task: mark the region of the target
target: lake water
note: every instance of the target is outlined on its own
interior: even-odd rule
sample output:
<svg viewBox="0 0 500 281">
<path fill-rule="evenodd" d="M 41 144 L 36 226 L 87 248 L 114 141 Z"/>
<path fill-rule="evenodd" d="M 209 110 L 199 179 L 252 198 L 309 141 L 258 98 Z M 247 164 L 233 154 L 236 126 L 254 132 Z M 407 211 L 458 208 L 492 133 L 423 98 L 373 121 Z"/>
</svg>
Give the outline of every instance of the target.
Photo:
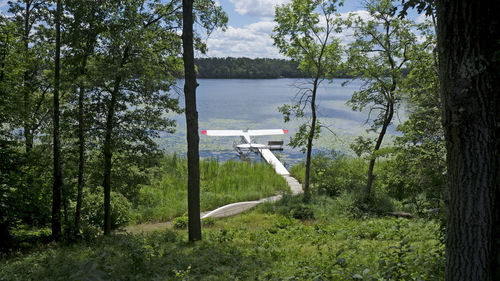
<svg viewBox="0 0 500 281">
<path fill-rule="evenodd" d="M 197 106 L 199 114 L 199 130 L 216 129 L 277 129 L 282 128 L 290 131 L 287 135 L 259 137 L 255 139 L 257 143 L 265 143 L 269 140 L 284 140 L 285 148 L 283 152 L 277 153 L 281 160 L 287 164 L 294 164 L 304 159 L 304 154 L 298 149 L 292 149 L 286 145 L 299 126 L 304 120 L 297 120 L 287 123 L 283 122 L 283 115 L 278 111 L 278 107 L 284 104 L 293 102 L 297 97 L 298 87 L 304 87 L 305 80 L 285 79 L 199 79 L 197 91 Z M 368 127 L 365 123 L 367 116 L 367 112 L 354 112 L 346 103 L 354 91 L 360 88 L 362 82 L 354 81 L 342 88 L 341 84 L 346 80 L 340 79 L 335 79 L 330 83 L 323 81 L 318 93 L 318 115 L 322 123 L 328 126 L 329 130 L 324 129 L 321 136 L 314 144 L 316 151 L 333 150 L 348 152 L 349 143 L 357 136 L 365 134 Z M 215 157 L 222 161 L 232 158 L 238 158 L 232 147 L 234 141 L 239 141 L 239 137 L 211 137 L 200 134 L 200 157 Z M 185 126 L 185 115 L 170 116 L 178 122 L 176 134 L 163 134 L 160 142 L 167 152 L 186 153 Z M 179 81 L 178 86 L 182 92 L 183 81 Z M 185 103 L 180 92 L 179 94 L 182 106 Z"/>
</svg>

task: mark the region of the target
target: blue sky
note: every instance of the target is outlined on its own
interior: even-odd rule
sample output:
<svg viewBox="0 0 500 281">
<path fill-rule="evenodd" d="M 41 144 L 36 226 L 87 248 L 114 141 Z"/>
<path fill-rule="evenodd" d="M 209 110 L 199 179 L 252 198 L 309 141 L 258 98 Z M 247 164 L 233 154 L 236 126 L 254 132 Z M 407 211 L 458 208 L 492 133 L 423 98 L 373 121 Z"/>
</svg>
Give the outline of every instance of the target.
<svg viewBox="0 0 500 281">
<path fill-rule="evenodd" d="M 290 2 L 290 0 L 217 0 L 229 17 L 228 27 L 226 32 L 218 31 L 214 33 L 207 39 L 208 51 L 205 57 L 224 57 L 228 56 L 237 57 L 249 57 L 254 58 L 259 57 L 278 58 L 282 58 L 277 49 L 273 46 L 273 42 L 270 36 L 274 25 L 273 21 L 275 6 L 281 4 Z M 339 12 L 344 13 L 360 10 L 362 10 L 362 0 L 346 0 L 344 6 L 339 8 Z"/>
<path fill-rule="evenodd" d="M 205 55 L 197 55 L 200 57 L 247 57 L 254 58 L 258 57 L 277 58 L 282 58 L 277 49 L 273 46 L 273 42 L 270 36 L 274 25 L 273 19 L 275 6 L 281 4 L 290 2 L 290 0 L 215 0 L 225 10 L 229 17 L 228 27 L 224 33 L 220 30 L 213 32 L 210 37 L 205 39 L 208 46 L 208 53 Z M 345 14 L 349 12 L 357 12 L 363 14 L 363 0 L 344 0 L 344 6 L 339 8 L 339 12 Z M 0 10 L 6 12 L 8 0 L 0 0 Z M 416 18 L 419 16 L 414 11 L 409 13 L 411 17 Z M 340 34 L 341 39 L 349 40 L 341 37 L 346 34 Z M 400 4 L 400 0 L 395 1 Z"/>
<path fill-rule="evenodd" d="M 284 0 L 219 0 L 218 2 L 223 8 L 229 16 L 229 25 L 235 27 L 239 27 L 260 21 L 260 19 L 273 16 L 275 6 L 284 3 L 291 2 Z M 342 7 L 339 8 L 339 12 L 343 13 L 363 9 L 362 4 L 362 0 L 347 0 Z"/>
<path fill-rule="evenodd" d="M 283 57 L 273 45 L 273 41 L 270 37 L 274 26 L 273 19 L 275 6 L 281 4 L 290 2 L 290 0 L 217 0 L 229 17 L 228 27 L 226 32 L 216 31 L 207 39 L 208 53 L 202 57 L 224 57 L 228 56 L 237 57 L 249 57 L 254 58 L 258 57 L 279 58 Z M 363 0 L 345 0 L 344 5 L 338 9 L 340 13 L 345 14 L 352 12 L 357 12 L 363 14 Z M 410 11 L 409 14 L 413 19 L 418 17 L 415 11 Z M 346 36 L 346 34 L 340 34 L 339 37 Z M 341 38 L 341 40 L 348 40 L 348 38 Z M 400 4 L 400 1 L 395 2 Z"/>
</svg>

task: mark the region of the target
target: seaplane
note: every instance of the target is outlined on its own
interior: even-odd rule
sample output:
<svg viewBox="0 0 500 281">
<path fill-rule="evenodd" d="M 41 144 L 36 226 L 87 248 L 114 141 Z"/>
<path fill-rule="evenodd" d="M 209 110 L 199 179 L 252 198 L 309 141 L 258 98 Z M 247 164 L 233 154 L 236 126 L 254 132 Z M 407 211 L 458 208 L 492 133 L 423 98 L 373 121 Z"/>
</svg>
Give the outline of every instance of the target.
<svg viewBox="0 0 500 281">
<path fill-rule="evenodd" d="M 267 145 L 263 144 L 253 143 L 252 136 L 283 135 L 289 132 L 285 129 L 265 129 L 263 130 L 202 130 L 201 134 L 209 136 L 217 136 L 221 137 L 234 136 L 239 136 L 243 140 L 239 143 L 233 143 L 233 147 L 240 156 L 247 155 L 251 152 L 260 154 L 267 162 L 273 166 L 278 174 L 283 175 L 289 175 L 289 173 L 282 163 L 277 158 L 271 151 L 279 150 L 283 150 L 283 141 L 269 141 Z"/>
</svg>

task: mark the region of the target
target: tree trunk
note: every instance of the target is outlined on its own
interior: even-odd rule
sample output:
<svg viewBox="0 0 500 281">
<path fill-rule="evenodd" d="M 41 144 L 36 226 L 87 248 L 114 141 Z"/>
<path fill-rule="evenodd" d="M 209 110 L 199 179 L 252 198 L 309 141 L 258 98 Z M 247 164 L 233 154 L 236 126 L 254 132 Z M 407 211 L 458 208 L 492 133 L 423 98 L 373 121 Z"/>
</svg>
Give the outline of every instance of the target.
<svg viewBox="0 0 500 281">
<path fill-rule="evenodd" d="M 112 140 L 114 124 L 114 120 L 116 101 L 116 96 L 118 91 L 119 79 L 115 80 L 115 86 L 111 95 L 110 100 L 108 104 L 108 109 L 106 123 L 105 139 L 103 148 L 104 166 L 104 177 L 103 181 L 104 197 L 104 235 L 109 235 L 111 232 L 111 210 L 110 201 L 111 185 L 112 153 Z"/>
<path fill-rule="evenodd" d="M 53 104 L 54 102 L 53 125 L 53 175 L 54 179 L 53 188 L 52 217 L 52 236 L 55 241 L 60 240 L 61 228 L 61 220 L 60 216 L 61 202 L 61 193 L 63 186 L 60 140 L 59 129 L 59 119 L 60 115 L 59 102 L 60 74 L 60 50 L 61 46 L 60 41 L 60 23 L 62 11 L 62 7 L 61 0 L 57 0 L 55 19 L 56 29 L 55 49 L 54 85 L 54 89 Z"/>
<path fill-rule="evenodd" d="M 119 73 L 127 61 L 129 53 L 129 47 L 126 46 L 118 69 L 110 99 L 108 103 L 108 110 L 106 120 L 105 137 L 103 149 L 104 163 L 104 177 L 103 181 L 104 197 L 104 235 L 109 235 L 111 232 L 111 207 L 110 203 L 111 199 L 111 180 L 112 158 L 113 133 L 115 124 L 115 110 L 118 98 L 119 90 L 122 78 Z"/>
<path fill-rule="evenodd" d="M 311 197 L 310 190 L 310 172 L 312 153 L 312 145 L 316 128 L 316 122 L 317 118 L 316 113 L 316 105 L 315 103 L 319 77 L 316 77 L 313 83 L 312 95 L 311 100 L 311 113 L 312 117 L 311 122 L 311 126 L 308 137 L 307 143 L 306 162 L 305 170 L 304 191 L 304 202 L 309 202 Z"/>
<path fill-rule="evenodd" d="M 8 46 L 10 38 L 9 37 L 7 33 L 4 38 L 2 35 L 2 39 L 5 43 L 4 47 L 3 45 L 2 48 L 2 56 L 0 64 L 0 83 L 2 83 L 5 77 L 5 64 L 7 56 L 9 45 Z M 0 92 L 0 94 L 3 94 L 3 92 Z"/>
<path fill-rule="evenodd" d="M 74 226 L 74 232 L 75 236 L 79 236 L 82 204 L 83 189 L 84 183 L 83 177 L 84 175 L 85 153 L 84 118 L 84 98 L 85 90 L 84 86 L 80 86 L 79 90 L 78 103 L 78 149 L 79 155 L 78 172 L 77 195 Z"/>
<path fill-rule="evenodd" d="M 86 89 L 83 82 L 79 85 L 78 106 L 78 151 L 79 155 L 77 183 L 77 198 L 75 214 L 74 231 L 75 236 L 80 236 L 80 228 L 81 214 L 83 195 L 84 179 L 85 157 L 85 131 L 84 108 L 85 93 Z M 79 72 L 79 77 L 83 77 L 86 73 L 86 67 L 89 56 L 93 53 L 96 39 L 98 34 L 94 32 L 95 27 L 90 24 L 86 44 L 85 52 Z"/>
<path fill-rule="evenodd" d="M 500 156 L 500 94 L 500 70 L 498 57 L 500 50 L 500 25 L 497 14 L 500 9 L 500 2 L 483 0 L 469 1 L 460 1 L 438 0 L 437 5 L 439 62 L 443 111 L 442 121 L 444 126 L 447 152 L 447 168 L 448 208 L 446 250 L 446 281 L 477 280 L 487 281 L 500 280 L 499 242 L 500 238 L 499 224 Z"/>
<path fill-rule="evenodd" d="M 25 140 L 25 150 L 28 157 L 33 148 L 33 136 L 31 132 L 30 111 L 31 106 L 28 85 L 30 80 L 28 70 L 25 70 L 23 77 L 23 128 L 23 132 Z M 25 4 L 24 27 L 23 42 L 26 59 L 26 61 L 29 56 L 29 40 L 30 28 L 31 4 L 31 0 L 26 0 Z M 28 179 L 31 186 L 33 180 Z M 24 63 L 28 63 L 27 61 Z"/>
<path fill-rule="evenodd" d="M 0 221 L 0 252 L 4 252 L 7 253 L 10 249 L 11 246 L 12 248 L 12 238 L 9 231 L 10 227 L 10 226 L 9 222 L 5 220 L 6 221 Z"/>
<path fill-rule="evenodd" d="M 394 112 L 394 106 L 392 100 L 390 100 L 387 105 L 383 123 L 382 128 L 377 139 L 369 164 L 368 172 L 367 177 L 367 184 L 365 190 L 365 199 L 368 200 L 371 195 L 371 191 L 374 178 L 373 172 L 375 163 L 376 162 L 376 158 L 375 154 L 380 148 L 388 127 L 392 120 Z"/>
<path fill-rule="evenodd" d="M 187 131 L 188 161 L 188 215 L 189 219 L 188 223 L 189 241 L 196 241 L 202 239 L 201 232 L 200 209 L 200 183 L 199 160 L 199 146 L 198 123 L 198 114 L 196 106 L 196 89 L 198 85 L 196 79 L 196 75 L 194 61 L 193 32 L 193 0 L 183 0 L 183 32 L 182 36 L 183 46 L 183 56 L 185 75 L 185 83 L 184 87 L 185 99 L 185 110 Z"/>
</svg>

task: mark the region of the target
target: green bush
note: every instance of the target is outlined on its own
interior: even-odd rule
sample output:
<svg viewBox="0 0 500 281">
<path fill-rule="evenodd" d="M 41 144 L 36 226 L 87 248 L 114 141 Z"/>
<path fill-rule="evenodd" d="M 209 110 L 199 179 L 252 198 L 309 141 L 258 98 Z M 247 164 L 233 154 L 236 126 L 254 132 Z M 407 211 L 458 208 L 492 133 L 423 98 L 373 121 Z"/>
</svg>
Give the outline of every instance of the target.
<svg viewBox="0 0 500 281">
<path fill-rule="evenodd" d="M 284 216 L 302 220 L 315 219 L 314 211 L 311 205 L 303 203 L 303 195 L 284 195 L 282 199 L 277 202 L 273 203 L 263 203 L 261 209 L 270 213 L 276 213 L 280 214 Z"/>
<path fill-rule="evenodd" d="M 51 235 L 52 233 L 50 228 L 33 228 L 29 226 L 25 225 L 21 225 L 13 228 L 12 231 L 12 243 L 11 248 L 25 250 L 29 249 L 45 244 L 49 243 L 52 239 Z"/>
<path fill-rule="evenodd" d="M 201 222 L 203 226 L 210 227 L 215 225 L 216 221 L 216 219 L 211 217 L 209 217 L 201 219 Z"/>
<path fill-rule="evenodd" d="M 179 229 L 186 229 L 188 225 L 188 221 L 189 221 L 187 216 L 180 216 L 182 217 L 178 217 L 173 220 L 173 224 L 174 228 Z"/>
<path fill-rule="evenodd" d="M 303 204 L 297 204 L 299 205 L 295 205 L 290 208 L 290 214 L 293 218 L 303 220 L 310 219 L 314 219 L 314 213 L 311 207 L 307 205 Z"/>
<path fill-rule="evenodd" d="M 329 196 L 334 197 L 339 195 L 345 191 L 360 191 L 366 185 L 366 163 L 363 159 L 344 156 L 333 153 L 328 154 L 324 153 L 319 153 L 313 157 L 311 165 L 311 176 L 310 181 L 313 188 Z M 305 165 L 302 163 L 291 167 L 291 174 L 301 182 L 304 182 Z"/>
<path fill-rule="evenodd" d="M 84 190 L 83 195 L 81 219 L 82 229 L 82 235 L 87 238 L 95 237 L 100 231 L 102 229 L 104 220 L 103 196 L 103 189 L 100 185 L 94 191 Z M 127 224 L 131 218 L 131 213 L 132 205 L 122 194 L 111 191 L 111 228 L 114 229 Z"/>
<path fill-rule="evenodd" d="M 188 222 L 189 220 L 187 215 L 183 215 L 185 216 L 178 217 L 173 220 L 173 224 L 174 228 L 179 229 L 186 229 L 188 226 Z M 216 221 L 215 218 L 207 217 L 209 218 L 205 218 L 201 219 L 201 224 L 206 227 L 209 227 L 214 226 Z"/>
<path fill-rule="evenodd" d="M 345 192 L 335 199 L 335 203 L 338 207 L 337 209 L 341 210 L 345 215 L 350 215 L 356 217 L 361 217 L 365 215 L 383 215 L 394 210 L 394 205 L 392 199 L 388 195 L 384 194 L 379 194 L 377 193 L 373 195 L 367 200 L 365 198 L 363 193 L 357 192 Z"/>
</svg>

